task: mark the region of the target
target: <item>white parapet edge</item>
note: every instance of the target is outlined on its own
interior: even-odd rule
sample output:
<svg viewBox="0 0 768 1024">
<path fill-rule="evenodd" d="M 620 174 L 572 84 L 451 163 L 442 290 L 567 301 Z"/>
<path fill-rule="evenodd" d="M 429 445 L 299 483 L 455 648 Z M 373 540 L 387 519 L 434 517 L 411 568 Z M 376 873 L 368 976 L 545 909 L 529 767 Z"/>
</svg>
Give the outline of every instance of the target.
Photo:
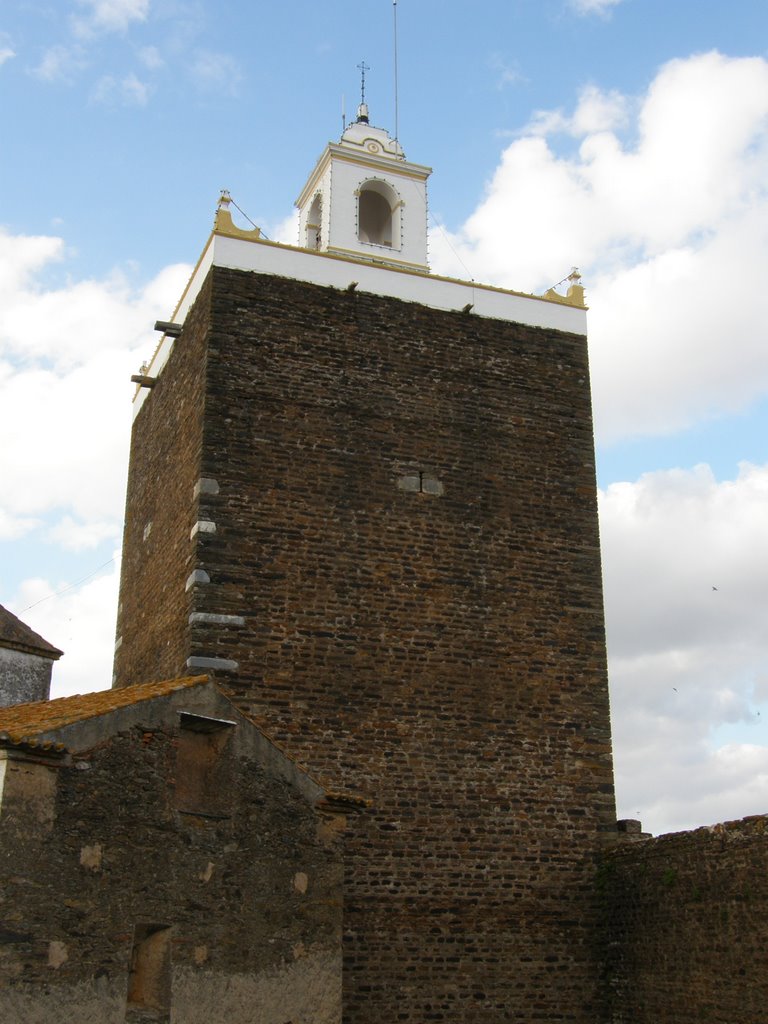
<svg viewBox="0 0 768 1024">
<path fill-rule="evenodd" d="M 401 269 L 381 266 L 366 261 L 294 247 L 261 239 L 236 238 L 214 232 L 209 239 L 172 318 L 172 322 L 182 324 L 213 266 L 271 275 L 345 290 L 354 283 L 357 291 L 391 297 L 441 310 L 456 311 L 468 310 L 468 315 L 502 320 L 530 326 L 586 335 L 586 308 L 490 286 Z M 159 376 L 168 358 L 175 339 L 164 334 L 147 371 L 148 376 Z M 151 390 L 139 387 L 134 397 L 134 417 L 138 412 Z"/>
</svg>

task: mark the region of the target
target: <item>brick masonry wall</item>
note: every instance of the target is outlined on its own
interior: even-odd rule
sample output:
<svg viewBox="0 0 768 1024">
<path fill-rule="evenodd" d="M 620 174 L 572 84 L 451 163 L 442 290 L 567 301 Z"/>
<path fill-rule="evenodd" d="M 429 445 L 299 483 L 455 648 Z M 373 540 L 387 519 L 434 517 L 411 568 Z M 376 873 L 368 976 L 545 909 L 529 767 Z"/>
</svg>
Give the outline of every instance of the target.
<svg viewBox="0 0 768 1024">
<path fill-rule="evenodd" d="M 218 493 L 201 497 L 200 514 L 216 522 L 216 532 L 198 536 L 195 560 L 212 581 L 193 589 L 193 610 L 201 616 L 231 616 L 222 623 L 197 619 L 188 632 L 189 655 L 235 661 L 240 669 L 226 678 L 233 694 L 287 750 L 333 788 L 347 788 L 372 798 L 374 810 L 354 821 L 348 837 L 345 900 L 345 1019 L 351 1022 L 595 1021 L 598 1017 L 595 953 L 595 858 L 614 816 L 589 381 L 585 338 L 259 275 L 214 269 L 207 351 L 204 437 L 199 475 L 217 481 Z M 126 643 L 123 682 L 135 681 L 140 655 Z M 198 314 L 180 351 L 196 351 L 204 318 Z M 184 376 L 170 361 L 162 377 L 169 393 Z M 139 444 L 148 450 L 162 443 L 145 420 Z M 145 497 L 129 493 L 129 513 L 142 520 Z"/>
<path fill-rule="evenodd" d="M 187 623 L 192 601 L 184 586 L 193 566 L 194 547 L 189 536 L 197 517 L 194 491 L 201 452 L 206 351 L 205 340 L 208 327 L 208 290 L 204 288 L 199 301 L 187 320 L 188 328 L 171 352 L 166 370 L 159 378 L 136 418 L 132 434 L 123 543 L 122 580 L 116 633 L 117 639 L 114 668 L 116 686 L 183 675 L 187 652 Z"/>
<path fill-rule="evenodd" d="M 606 858 L 598 878 L 606 905 L 607 975 L 611 1024 L 764 1024 L 768 1019 L 768 816 L 759 816 L 684 833 L 677 833 L 623 845 Z"/>
<path fill-rule="evenodd" d="M 3 1021 L 121 1024 L 126 1020 L 126 996 L 135 925 L 171 925 L 172 1019 L 189 1024 L 226 1020 L 232 1024 L 251 1024 L 258 1005 L 260 1024 L 339 1024 L 341 876 L 338 842 L 330 819 L 322 818 L 285 783 L 267 775 L 259 764 L 237 756 L 229 766 L 228 816 L 210 818 L 176 812 L 174 796 L 179 734 L 159 729 L 132 729 L 81 755 L 69 766 L 53 770 L 33 761 L 9 761 L 4 795 L 0 836 L 0 1016 Z"/>
</svg>

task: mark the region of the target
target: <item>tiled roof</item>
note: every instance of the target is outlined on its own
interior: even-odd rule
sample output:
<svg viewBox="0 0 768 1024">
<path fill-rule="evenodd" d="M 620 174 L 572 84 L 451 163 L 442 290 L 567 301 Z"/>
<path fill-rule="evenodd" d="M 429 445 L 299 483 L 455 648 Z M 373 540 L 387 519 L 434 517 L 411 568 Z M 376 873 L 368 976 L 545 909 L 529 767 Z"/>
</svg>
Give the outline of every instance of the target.
<svg viewBox="0 0 768 1024">
<path fill-rule="evenodd" d="M 0 647 L 10 648 L 45 655 L 53 660 L 57 660 L 63 652 L 49 643 L 12 613 L 0 604 Z"/>
<path fill-rule="evenodd" d="M 208 676 L 194 676 L 100 691 L 84 695 L 77 695 L 46 701 L 22 704 L 0 709 L 0 742 L 30 743 L 38 736 L 154 698 L 165 696 L 182 689 L 208 683 Z"/>
</svg>

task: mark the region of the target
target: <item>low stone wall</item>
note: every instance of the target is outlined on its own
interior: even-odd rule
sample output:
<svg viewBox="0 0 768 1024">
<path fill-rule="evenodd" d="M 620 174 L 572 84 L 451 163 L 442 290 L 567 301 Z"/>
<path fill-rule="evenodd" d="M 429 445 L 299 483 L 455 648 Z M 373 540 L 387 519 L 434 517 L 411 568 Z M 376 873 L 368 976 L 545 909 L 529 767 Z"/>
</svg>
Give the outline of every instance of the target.
<svg viewBox="0 0 768 1024">
<path fill-rule="evenodd" d="M 768 816 L 754 816 L 739 821 L 622 844 L 603 860 L 599 878 L 606 914 L 606 985 L 610 1024 L 758 1024 L 768 1021 Z"/>
</svg>

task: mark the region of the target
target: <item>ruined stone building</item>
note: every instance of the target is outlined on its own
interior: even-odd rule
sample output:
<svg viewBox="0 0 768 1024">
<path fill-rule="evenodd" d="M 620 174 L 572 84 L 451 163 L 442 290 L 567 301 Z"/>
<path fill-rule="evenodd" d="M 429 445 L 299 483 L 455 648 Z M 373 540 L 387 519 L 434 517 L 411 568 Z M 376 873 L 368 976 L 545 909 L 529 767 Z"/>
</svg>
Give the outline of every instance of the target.
<svg viewBox="0 0 768 1024">
<path fill-rule="evenodd" d="M 4 1022 L 95 1024 L 171 1020 L 194 1024 L 259 1020 L 338 1020 L 340 1001 L 341 865 L 339 845 L 344 809 L 233 708 L 208 678 L 199 676 L 7 708 L 0 723 L 0 861 L 3 871 L 0 935 L 0 1009 Z M 259 1016 L 261 1004 L 279 1009 L 279 1016 Z"/>
<path fill-rule="evenodd" d="M 102 998 L 113 1020 L 227 1021 L 236 1024 L 396 1024 L 519 1022 L 756 1024 L 767 1019 L 765 818 L 661 840 L 643 839 L 615 817 L 585 312 L 581 285 L 542 298 L 428 274 L 426 167 L 407 160 L 398 142 L 370 124 L 364 105 L 339 142 L 326 147 L 299 198 L 299 246 L 280 245 L 234 226 L 225 194 L 210 238 L 148 368 L 137 377 L 113 691 L 67 704 L 57 725 L 41 703 L 0 714 L 0 733 L 9 769 L 12 831 L 4 865 L 20 843 L 31 866 L 16 884 L 0 1004 L 30 1007 Z M 13 792 L 32 787 L 39 824 L 25 824 Z M 47 889 L 40 880 L 55 853 L 62 872 Z"/>
</svg>

